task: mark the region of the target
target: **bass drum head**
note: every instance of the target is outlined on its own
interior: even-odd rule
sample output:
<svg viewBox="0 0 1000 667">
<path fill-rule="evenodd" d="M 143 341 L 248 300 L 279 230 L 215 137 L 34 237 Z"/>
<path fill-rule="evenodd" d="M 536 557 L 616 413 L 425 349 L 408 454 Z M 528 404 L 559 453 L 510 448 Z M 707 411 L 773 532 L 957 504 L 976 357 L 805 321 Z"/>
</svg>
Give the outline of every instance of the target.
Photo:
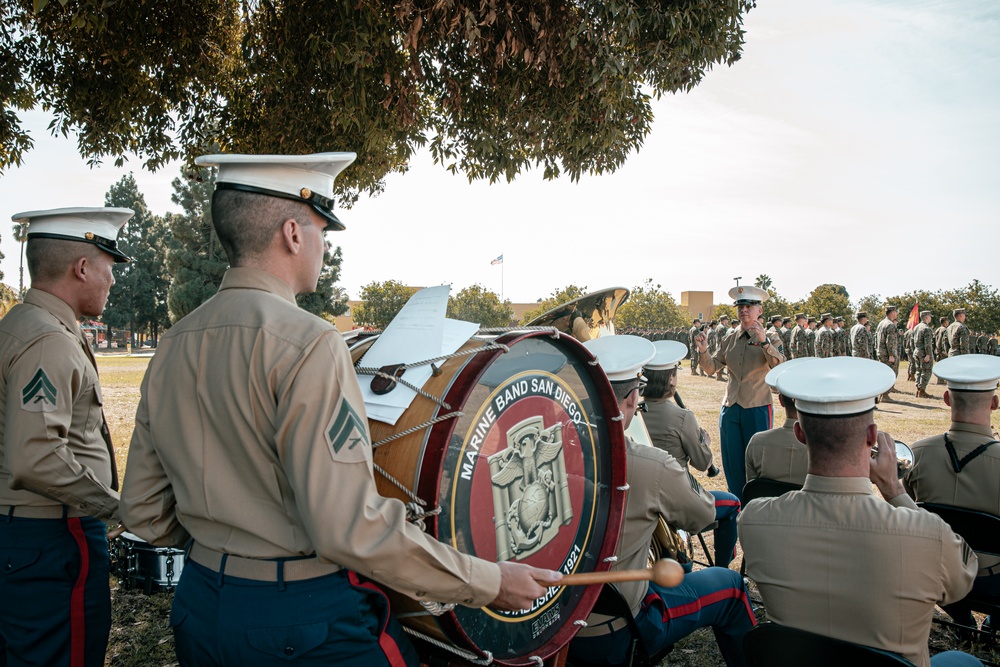
<svg viewBox="0 0 1000 667">
<path fill-rule="evenodd" d="M 605 377 L 587 350 L 570 336 L 553 337 L 549 332 L 523 332 L 499 338 L 510 351 L 479 355 L 463 369 L 447 393 L 446 402 L 462 406 L 463 417 L 437 426 L 429 441 L 444 444 L 436 490 L 428 489 L 428 498 L 436 493 L 441 513 L 434 523 L 437 538 L 461 551 L 491 561 L 513 561 L 568 573 L 607 570 L 611 565 L 607 558 L 615 553 L 624 509 L 625 459 L 622 429 L 608 418 L 618 415 L 617 403 Z M 441 620 L 448 634 L 458 633 L 481 652 L 489 652 L 500 664 L 525 665 L 553 654 L 569 641 L 595 602 L 600 587 L 553 587 L 529 609 L 513 613 L 460 607 Z"/>
</svg>

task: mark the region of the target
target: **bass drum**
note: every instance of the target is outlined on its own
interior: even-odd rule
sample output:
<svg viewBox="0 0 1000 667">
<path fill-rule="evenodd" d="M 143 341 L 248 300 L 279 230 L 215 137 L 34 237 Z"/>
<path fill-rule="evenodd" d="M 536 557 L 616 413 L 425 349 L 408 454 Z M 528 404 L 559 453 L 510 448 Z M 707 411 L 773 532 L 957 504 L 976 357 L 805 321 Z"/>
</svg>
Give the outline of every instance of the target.
<svg viewBox="0 0 1000 667">
<path fill-rule="evenodd" d="M 429 397 L 418 395 L 394 426 L 370 419 L 379 492 L 415 507 L 413 493 L 429 513 L 421 519 L 429 534 L 465 553 L 494 562 L 510 560 L 569 573 L 608 570 L 614 559 L 625 506 L 626 472 L 623 430 L 609 421 L 620 413 L 609 383 L 593 356 L 575 339 L 549 330 L 520 330 L 497 337 L 478 335 L 467 341 L 421 388 Z M 558 652 L 583 624 L 599 594 L 600 587 L 553 587 L 530 608 L 514 613 L 458 607 L 432 617 L 417 602 L 398 594 L 392 595 L 393 608 L 411 634 L 446 643 L 455 653 L 511 666 L 531 665 Z M 355 367 L 373 341 L 366 340 L 351 348 Z M 358 376 L 362 384 L 373 381 L 369 370 Z"/>
</svg>

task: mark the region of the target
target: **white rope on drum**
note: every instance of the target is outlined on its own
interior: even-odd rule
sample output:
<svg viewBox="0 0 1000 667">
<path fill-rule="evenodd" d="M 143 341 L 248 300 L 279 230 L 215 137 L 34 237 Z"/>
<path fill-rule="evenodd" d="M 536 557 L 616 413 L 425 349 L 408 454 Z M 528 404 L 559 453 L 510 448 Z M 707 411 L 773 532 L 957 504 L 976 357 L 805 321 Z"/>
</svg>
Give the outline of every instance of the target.
<svg viewBox="0 0 1000 667">
<path fill-rule="evenodd" d="M 464 416 L 464 412 L 456 411 L 438 417 L 390 436 L 372 444 L 373 449 L 377 448 L 392 441 L 422 430 L 426 428 L 447 420 Z"/>
<path fill-rule="evenodd" d="M 473 664 L 480 665 L 491 665 L 493 662 L 493 655 L 488 651 L 484 651 L 486 658 L 481 658 L 476 654 L 446 643 L 424 634 L 407 626 L 403 626 L 404 631 L 420 639 L 454 654 Z"/>
</svg>

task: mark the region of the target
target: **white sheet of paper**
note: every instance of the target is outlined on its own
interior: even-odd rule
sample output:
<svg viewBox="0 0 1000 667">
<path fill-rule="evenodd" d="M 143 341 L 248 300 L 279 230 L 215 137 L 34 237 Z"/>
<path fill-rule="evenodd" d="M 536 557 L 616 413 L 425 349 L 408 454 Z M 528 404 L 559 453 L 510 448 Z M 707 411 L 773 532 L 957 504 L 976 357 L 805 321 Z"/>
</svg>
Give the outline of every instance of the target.
<svg viewBox="0 0 1000 667">
<path fill-rule="evenodd" d="M 445 319 L 450 286 L 445 285 L 424 289 L 414 295 L 360 360 L 359 366 L 380 368 L 387 365 L 412 363 L 431 359 L 454 352 L 478 330 L 479 324 Z M 416 392 L 400 384 L 387 394 L 377 395 L 370 388 L 372 376 L 364 375 L 359 377 L 368 418 L 394 425 L 416 397 Z M 401 379 L 421 388 L 432 375 L 430 364 L 406 370 Z"/>
</svg>

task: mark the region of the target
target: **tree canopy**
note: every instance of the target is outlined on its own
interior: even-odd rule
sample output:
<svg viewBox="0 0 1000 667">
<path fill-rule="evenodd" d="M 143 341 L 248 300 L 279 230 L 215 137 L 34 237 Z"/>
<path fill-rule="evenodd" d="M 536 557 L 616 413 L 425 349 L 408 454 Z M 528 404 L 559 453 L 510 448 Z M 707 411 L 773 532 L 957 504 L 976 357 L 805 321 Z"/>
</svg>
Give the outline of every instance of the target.
<svg viewBox="0 0 1000 667">
<path fill-rule="evenodd" d="M 663 291 L 661 284 L 653 284 L 652 279 L 647 279 L 642 286 L 635 287 L 631 290 L 629 299 L 617 310 L 615 318 L 616 329 L 634 328 L 639 329 L 666 329 L 686 325 L 688 318 L 686 313 L 682 311 L 668 291 Z"/>
<path fill-rule="evenodd" d="M 526 324 L 539 316 L 561 304 L 587 294 L 587 286 L 580 287 L 575 285 L 570 285 L 563 288 L 555 290 L 550 296 L 544 300 L 540 300 L 538 307 L 530 310 L 523 315 L 521 322 L 522 324 Z"/>
<path fill-rule="evenodd" d="M 447 317 L 460 320 L 479 323 L 481 327 L 508 327 L 514 322 L 514 312 L 509 300 L 501 301 L 497 294 L 480 285 L 476 284 L 460 290 L 457 294 L 449 296 L 447 311 Z"/>
<path fill-rule="evenodd" d="M 155 340 L 160 330 L 169 326 L 166 303 L 169 279 L 165 272 L 166 240 L 167 229 L 165 220 L 150 211 L 133 175 L 129 174 L 110 187 L 105 197 L 104 206 L 131 208 L 135 213 L 118 234 L 119 248 L 134 261 L 127 263 L 116 263 L 114 267 L 115 284 L 112 286 L 102 320 L 112 327 L 129 330 L 133 334 L 149 332 Z"/>
<path fill-rule="evenodd" d="M 360 297 L 362 302 L 355 307 L 352 316 L 355 326 L 379 329 L 384 329 L 400 311 L 409 299 L 417 290 L 394 280 L 388 280 L 384 282 L 372 282 L 362 288 Z"/>
<path fill-rule="evenodd" d="M 0 68 L 0 170 L 20 163 L 33 142 L 17 113 L 40 106 L 56 114 L 50 130 L 61 135 L 76 134 L 80 154 L 93 161 L 135 153 L 152 170 L 177 157 L 189 159 L 214 143 L 225 152 L 300 153 L 334 150 L 356 150 L 359 162 L 337 181 L 342 192 L 377 191 L 387 173 L 404 171 L 412 153 L 427 144 L 435 161 L 472 179 L 509 179 L 529 167 L 540 167 L 546 177 L 615 171 L 641 145 L 652 124 L 651 97 L 692 89 L 714 64 L 732 65 L 741 56 L 744 17 L 755 0 L 688 0 L 642 4 L 626 0 L 541 0 L 529 3 L 502 0 L 360 0 L 349 2 L 266 0 L 136 0 L 132 2 L 15 0 L 0 4 Z"/>
</svg>

